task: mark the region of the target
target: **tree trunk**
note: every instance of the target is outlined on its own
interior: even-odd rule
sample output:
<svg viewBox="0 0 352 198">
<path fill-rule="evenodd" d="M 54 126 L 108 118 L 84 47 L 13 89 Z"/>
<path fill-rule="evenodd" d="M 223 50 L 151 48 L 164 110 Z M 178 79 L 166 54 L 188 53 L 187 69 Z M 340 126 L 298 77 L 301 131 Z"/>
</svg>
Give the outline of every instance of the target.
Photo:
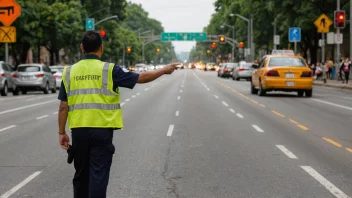
<svg viewBox="0 0 352 198">
<path fill-rule="evenodd" d="M 50 49 L 52 50 L 49 50 L 50 54 L 50 61 L 49 65 L 54 65 L 54 49 Z"/>
<path fill-rule="evenodd" d="M 311 63 L 316 63 L 317 61 L 317 53 L 318 47 L 316 46 L 311 46 L 309 50 L 310 52 L 311 59 Z"/>
</svg>

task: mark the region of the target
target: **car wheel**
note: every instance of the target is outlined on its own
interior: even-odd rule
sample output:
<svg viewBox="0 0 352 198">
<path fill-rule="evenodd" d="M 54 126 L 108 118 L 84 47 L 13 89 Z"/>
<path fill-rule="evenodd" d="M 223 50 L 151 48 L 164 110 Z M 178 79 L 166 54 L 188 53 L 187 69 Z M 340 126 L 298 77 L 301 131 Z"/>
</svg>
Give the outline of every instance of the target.
<svg viewBox="0 0 352 198">
<path fill-rule="evenodd" d="M 240 81 L 240 78 L 238 77 L 237 76 L 236 81 Z"/>
<path fill-rule="evenodd" d="M 308 97 L 312 97 L 312 90 L 306 90 L 305 92 L 305 96 Z"/>
<path fill-rule="evenodd" d="M 19 95 L 19 89 L 17 87 L 13 89 L 13 95 Z"/>
<path fill-rule="evenodd" d="M 47 82 L 46 85 L 43 91 L 45 93 L 43 94 L 48 94 L 49 92 L 49 84 Z"/>
<path fill-rule="evenodd" d="M 251 94 L 257 94 L 258 92 L 258 91 L 254 86 L 252 80 L 251 83 Z"/>
<path fill-rule="evenodd" d="M 259 86 L 258 95 L 261 96 L 265 96 L 266 94 L 266 92 L 263 87 L 261 81 L 259 81 Z"/>
<path fill-rule="evenodd" d="M 23 95 L 27 94 L 27 90 L 21 90 L 21 92 Z"/>
<path fill-rule="evenodd" d="M 8 87 L 7 82 L 5 82 L 3 90 L 1 92 L 1 96 L 7 96 L 8 94 Z"/>
<path fill-rule="evenodd" d="M 302 97 L 304 93 L 304 91 L 298 91 L 297 93 L 298 97 Z"/>
<path fill-rule="evenodd" d="M 54 84 L 53 88 L 51 90 L 52 93 L 56 93 L 57 89 L 56 88 L 56 84 Z"/>
</svg>

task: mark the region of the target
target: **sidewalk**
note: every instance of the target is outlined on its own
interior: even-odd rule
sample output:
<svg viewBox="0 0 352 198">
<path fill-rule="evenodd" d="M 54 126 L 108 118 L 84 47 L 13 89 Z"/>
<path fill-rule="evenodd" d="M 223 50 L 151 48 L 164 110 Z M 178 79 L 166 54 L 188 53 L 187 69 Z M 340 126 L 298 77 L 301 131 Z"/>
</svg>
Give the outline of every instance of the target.
<svg viewBox="0 0 352 198">
<path fill-rule="evenodd" d="M 352 89 L 352 84 L 351 80 L 349 80 L 349 84 L 347 85 L 342 83 L 342 81 L 332 80 L 327 80 L 327 83 L 325 83 L 321 80 L 314 80 L 313 83 L 314 85 L 323 86 L 339 88 L 344 89 Z"/>
</svg>

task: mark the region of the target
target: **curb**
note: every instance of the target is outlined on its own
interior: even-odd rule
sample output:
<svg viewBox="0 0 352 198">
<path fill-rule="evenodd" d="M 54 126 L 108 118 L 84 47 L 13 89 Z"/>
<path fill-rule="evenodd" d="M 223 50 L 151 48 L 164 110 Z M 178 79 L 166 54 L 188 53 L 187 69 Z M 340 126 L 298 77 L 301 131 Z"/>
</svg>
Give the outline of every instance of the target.
<svg viewBox="0 0 352 198">
<path fill-rule="evenodd" d="M 313 85 L 320 86 L 330 87 L 334 88 L 347 89 L 352 89 L 352 86 L 343 86 L 339 85 L 329 84 L 319 83 L 313 82 Z"/>
</svg>

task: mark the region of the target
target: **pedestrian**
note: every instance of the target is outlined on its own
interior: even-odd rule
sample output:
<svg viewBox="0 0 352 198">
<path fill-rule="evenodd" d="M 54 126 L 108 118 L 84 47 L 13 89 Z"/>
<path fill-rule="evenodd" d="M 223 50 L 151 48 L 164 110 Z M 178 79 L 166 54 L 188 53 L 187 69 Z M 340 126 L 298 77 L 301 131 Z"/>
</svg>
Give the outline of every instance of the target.
<svg viewBox="0 0 352 198">
<path fill-rule="evenodd" d="M 334 66 L 334 61 L 333 63 L 332 58 L 329 58 L 327 63 L 328 69 L 327 77 L 330 81 L 332 78 L 332 69 Z"/>
<path fill-rule="evenodd" d="M 351 62 L 350 64 L 349 59 L 347 56 L 344 61 L 340 67 L 340 72 L 339 70 L 341 77 L 343 73 L 344 75 L 346 84 L 348 84 L 349 76 L 351 68 Z M 344 84 L 344 81 L 343 82 Z"/>
<path fill-rule="evenodd" d="M 76 171 L 73 180 L 74 194 L 74 198 L 105 198 L 109 179 L 110 168 L 112 163 L 112 157 L 115 151 L 113 143 L 113 130 L 123 129 L 122 113 L 120 107 L 119 87 L 123 87 L 132 89 L 136 83 L 146 83 L 154 80 L 165 74 L 171 74 L 175 69 L 176 64 L 170 65 L 158 70 L 146 72 L 139 74 L 131 72 L 125 71 L 120 67 L 114 64 L 104 62 L 100 60 L 104 49 L 102 38 L 99 33 L 92 31 L 87 31 L 83 35 L 80 47 L 85 56 L 82 60 L 71 66 L 64 69 L 60 91 L 58 98 L 60 101 L 58 120 L 59 124 L 59 143 L 62 148 L 69 151 L 69 156 L 73 156 L 74 166 Z M 69 146 L 70 139 L 65 130 L 66 120 L 68 120 L 69 127 L 71 131 L 72 141 L 72 147 Z"/>
<path fill-rule="evenodd" d="M 323 70 L 320 62 L 317 62 L 316 68 L 315 72 L 317 77 L 316 80 L 320 80 L 322 76 L 323 72 Z"/>
<path fill-rule="evenodd" d="M 316 67 L 314 63 L 312 63 L 310 67 L 311 71 L 312 69 L 313 75 L 314 77 L 316 73 Z"/>
</svg>

